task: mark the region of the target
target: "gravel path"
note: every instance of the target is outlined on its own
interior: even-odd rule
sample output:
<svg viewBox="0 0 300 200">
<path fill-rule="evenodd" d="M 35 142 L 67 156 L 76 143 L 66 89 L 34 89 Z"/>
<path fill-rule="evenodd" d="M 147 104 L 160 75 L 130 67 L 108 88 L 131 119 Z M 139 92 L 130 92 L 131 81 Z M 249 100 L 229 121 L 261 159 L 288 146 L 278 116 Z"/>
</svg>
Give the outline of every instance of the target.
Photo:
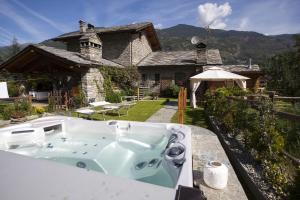
<svg viewBox="0 0 300 200">
<path fill-rule="evenodd" d="M 177 110 L 177 102 L 167 102 L 165 106 L 155 113 L 149 118 L 145 121 L 148 122 L 155 122 L 166 123 L 170 123 L 171 121 L 171 119 L 176 112 Z"/>
</svg>

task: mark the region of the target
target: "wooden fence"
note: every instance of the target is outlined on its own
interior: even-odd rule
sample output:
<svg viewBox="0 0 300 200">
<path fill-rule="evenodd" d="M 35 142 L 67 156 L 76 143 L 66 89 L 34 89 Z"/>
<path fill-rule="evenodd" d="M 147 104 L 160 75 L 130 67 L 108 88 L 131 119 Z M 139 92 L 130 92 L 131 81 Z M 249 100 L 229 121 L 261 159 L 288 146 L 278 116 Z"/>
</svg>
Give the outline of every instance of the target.
<svg viewBox="0 0 300 200">
<path fill-rule="evenodd" d="M 181 86 L 178 96 L 178 123 L 183 124 L 184 122 L 184 113 L 186 109 L 186 105 L 187 93 L 187 89 L 182 87 Z"/>
<path fill-rule="evenodd" d="M 56 91 L 49 92 L 48 95 L 48 102 L 50 109 L 54 110 L 52 111 L 63 110 L 68 110 L 70 105 L 70 96 L 69 92 L 62 92 L 60 89 L 59 91 L 55 90 Z"/>
</svg>

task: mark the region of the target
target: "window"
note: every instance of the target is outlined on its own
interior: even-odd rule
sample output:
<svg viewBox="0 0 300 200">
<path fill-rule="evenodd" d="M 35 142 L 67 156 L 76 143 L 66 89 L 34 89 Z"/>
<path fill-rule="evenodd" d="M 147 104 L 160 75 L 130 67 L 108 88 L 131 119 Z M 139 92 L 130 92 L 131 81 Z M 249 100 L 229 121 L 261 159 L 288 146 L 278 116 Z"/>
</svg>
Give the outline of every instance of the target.
<svg viewBox="0 0 300 200">
<path fill-rule="evenodd" d="M 146 81 L 147 79 L 147 75 L 146 74 L 142 74 L 142 81 Z"/>
<path fill-rule="evenodd" d="M 160 74 L 155 74 L 155 84 L 159 84 L 160 80 Z"/>
<path fill-rule="evenodd" d="M 179 86 L 185 86 L 186 81 L 186 77 L 185 73 L 181 72 L 176 72 L 175 75 L 175 84 Z"/>
</svg>

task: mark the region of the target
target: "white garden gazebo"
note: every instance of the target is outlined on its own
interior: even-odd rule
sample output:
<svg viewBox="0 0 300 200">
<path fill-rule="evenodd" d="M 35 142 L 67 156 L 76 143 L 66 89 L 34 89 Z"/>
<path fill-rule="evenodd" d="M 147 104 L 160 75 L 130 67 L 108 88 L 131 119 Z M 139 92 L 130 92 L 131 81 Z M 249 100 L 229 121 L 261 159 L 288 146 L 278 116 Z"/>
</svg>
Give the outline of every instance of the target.
<svg viewBox="0 0 300 200">
<path fill-rule="evenodd" d="M 196 108 L 196 96 L 195 94 L 202 81 L 226 81 L 231 80 L 236 82 L 239 87 L 245 90 L 246 88 L 246 80 L 250 78 L 243 76 L 226 71 L 221 68 L 217 67 L 212 67 L 208 69 L 208 70 L 194 76 L 190 77 L 190 84 L 191 92 L 190 105 L 194 108 Z"/>
</svg>

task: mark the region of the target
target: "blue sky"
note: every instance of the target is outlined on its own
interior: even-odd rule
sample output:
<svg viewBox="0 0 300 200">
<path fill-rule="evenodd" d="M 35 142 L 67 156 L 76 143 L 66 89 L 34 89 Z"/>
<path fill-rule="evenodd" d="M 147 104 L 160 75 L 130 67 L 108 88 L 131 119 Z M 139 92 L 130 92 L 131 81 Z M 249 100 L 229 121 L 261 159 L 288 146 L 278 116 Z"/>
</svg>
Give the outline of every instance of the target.
<svg viewBox="0 0 300 200">
<path fill-rule="evenodd" d="M 151 21 L 158 28 L 165 28 L 182 23 L 197 26 L 205 26 L 209 25 L 212 28 L 220 28 L 228 30 L 234 30 L 255 31 L 269 35 L 288 33 L 300 33 L 300 0 L 229 0 L 225 1 L 219 0 L 214 1 L 192 0 L 0 0 L 0 45 L 6 45 L 10 43 L 13 36 L 16 36 L 21 43 L 28 42 L 39 42 L 56 36 L 65 32 L 78 30 L 78 20 L 82 19 L 97 26 L 107 26 L 127 24 L 144 21 Z"/>
</svg>

